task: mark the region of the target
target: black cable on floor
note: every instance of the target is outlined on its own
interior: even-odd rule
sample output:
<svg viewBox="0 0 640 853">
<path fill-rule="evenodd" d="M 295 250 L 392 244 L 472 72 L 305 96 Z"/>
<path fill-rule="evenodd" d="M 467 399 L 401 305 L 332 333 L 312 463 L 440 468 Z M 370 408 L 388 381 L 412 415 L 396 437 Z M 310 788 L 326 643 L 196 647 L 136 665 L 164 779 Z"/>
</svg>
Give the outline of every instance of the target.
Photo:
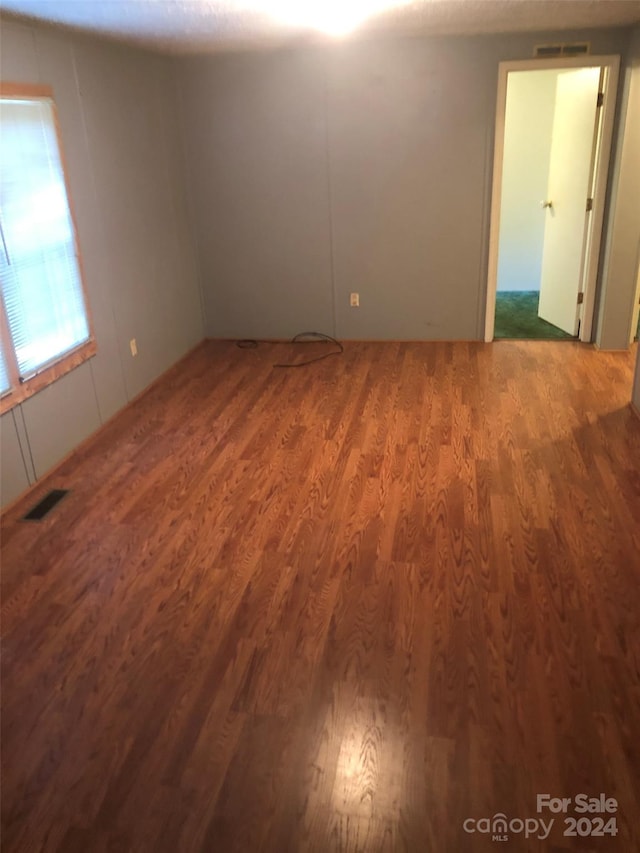
<svg viewBox="0 0 640 853">
<path fill-rule="evenodd" d="M 288 363 L 277 363 L 272 366 L 276 368 L 294 368 L 306 366 L 322 360 L 331 356 L 343 354 L 344 350 L 344 346 L 336 339 L 328 335 L 317 332 L 305 332 L 295 335 L 291 340 L 291 344 L 300 343 L 311 343 L 315 341 L 319 341 L 330 342 L 339 348 L 302 362 Z"/>
<path fill-rule="evenodd" d="M 296 334 L 289 342 L 293 344 L 297 343 L 330 342 L 338 348 L 302 362 L 286 363 L 277 363 L 272 366 L 276 368 L 290 368 L 301 367 L 309 365 L 334 355 L 338 355 L 344 353 L 344 347 L 341 342 L 331 336 L 318 332 L 304 332 Z M 236 341 L 236 346 L 242 349 L 256 349 L 260 343 L 273 343 L 273 341 L 267 341 L 255 339 L 242 339 Z"/>
</svg>

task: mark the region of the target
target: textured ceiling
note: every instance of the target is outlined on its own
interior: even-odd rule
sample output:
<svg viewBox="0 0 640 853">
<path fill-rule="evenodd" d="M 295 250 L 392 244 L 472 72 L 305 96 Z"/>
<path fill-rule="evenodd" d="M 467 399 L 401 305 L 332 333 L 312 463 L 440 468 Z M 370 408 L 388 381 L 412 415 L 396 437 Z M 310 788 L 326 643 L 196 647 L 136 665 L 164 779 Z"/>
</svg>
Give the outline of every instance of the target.
<svg viewBox="0 0 640 853">
<path fill-rule="evenodd" d="M 266 11 L 270 0 L 0 0 L 0 9 L 14 16 L 33 18 L 98 34 L 161 51 L 179 53 L 275 46 L 313 37 L 322 38 L 310 24 L 309 9 L 315 5 L 315 0 L 289 0 L 289 6 L 295 10 L 295 21 L 286 23 Z M 377 0 L 377 9 L 354 32 L 367 34 L 385 32 L 390 33 L 440 35 L 555 30 L 633 25 L 640 23 L 640 0 L 387 0 Z M 327 9 L 345 10 L 353 0 L 316 0 L 326 17 Z"/>
</svg>

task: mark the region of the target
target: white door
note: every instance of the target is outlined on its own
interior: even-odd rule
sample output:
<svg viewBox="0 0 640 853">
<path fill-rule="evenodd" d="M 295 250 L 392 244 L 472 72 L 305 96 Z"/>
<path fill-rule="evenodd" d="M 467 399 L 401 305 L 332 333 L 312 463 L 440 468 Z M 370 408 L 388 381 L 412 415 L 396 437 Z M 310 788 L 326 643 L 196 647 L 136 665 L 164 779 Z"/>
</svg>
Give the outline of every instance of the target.
<svg viewBox="0 0 640 853">
<path fill-rule="evenodd" d="M 581 290 L 587 230 L 587 205 L 595 146 L 594 142 L 597 130 L 597 101 L 600 77 L 600 68 L 584 68 L 561 73 L 558 78 L 551 149 L 547 202 L 542 214 L 546 217 L 538 315 L 571 335 L 577 335 L 579 315 L 578 295 Z"/>
<path fill-rule="evenodd" d="M 636 291 L 634 306 L 632 314 L 632 322 L 630 343 L 632 342 L 637 338 L 640 325 L 640 261 L 639 261 L 637 274 Z"/>
</svg>

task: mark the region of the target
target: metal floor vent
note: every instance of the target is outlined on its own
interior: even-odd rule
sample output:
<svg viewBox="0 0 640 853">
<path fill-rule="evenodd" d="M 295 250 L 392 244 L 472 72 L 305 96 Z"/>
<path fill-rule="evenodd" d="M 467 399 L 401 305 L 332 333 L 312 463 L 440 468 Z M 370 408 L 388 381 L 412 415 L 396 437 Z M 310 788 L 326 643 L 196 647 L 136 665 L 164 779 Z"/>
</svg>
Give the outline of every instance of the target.
<svg viewBox="0 0 640 853">
<path fill-rule="evenodd" d="M 23 520 L 41 520 L 68 494 L 69 490 L 63 489 L 55 489 L 50 492 L 23 517 Z"/>
</svg>

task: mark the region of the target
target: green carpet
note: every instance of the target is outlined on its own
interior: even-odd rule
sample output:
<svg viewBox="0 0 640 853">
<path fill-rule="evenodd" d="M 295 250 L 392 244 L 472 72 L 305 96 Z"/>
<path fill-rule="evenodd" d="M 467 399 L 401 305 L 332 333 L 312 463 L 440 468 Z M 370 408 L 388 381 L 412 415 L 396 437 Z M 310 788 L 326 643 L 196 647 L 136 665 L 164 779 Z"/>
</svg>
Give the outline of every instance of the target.
<svg viewBox="0 0 640 853">
<path fill-rule="evenodd" d="M 555 326 L 538 317 L 538 309 L 539 291 L 499 291 L 496 296 L 496 306 L 494 338 L 537 339 L 559 339 L 574 340 L 574 338 Z"/>
</svg>

